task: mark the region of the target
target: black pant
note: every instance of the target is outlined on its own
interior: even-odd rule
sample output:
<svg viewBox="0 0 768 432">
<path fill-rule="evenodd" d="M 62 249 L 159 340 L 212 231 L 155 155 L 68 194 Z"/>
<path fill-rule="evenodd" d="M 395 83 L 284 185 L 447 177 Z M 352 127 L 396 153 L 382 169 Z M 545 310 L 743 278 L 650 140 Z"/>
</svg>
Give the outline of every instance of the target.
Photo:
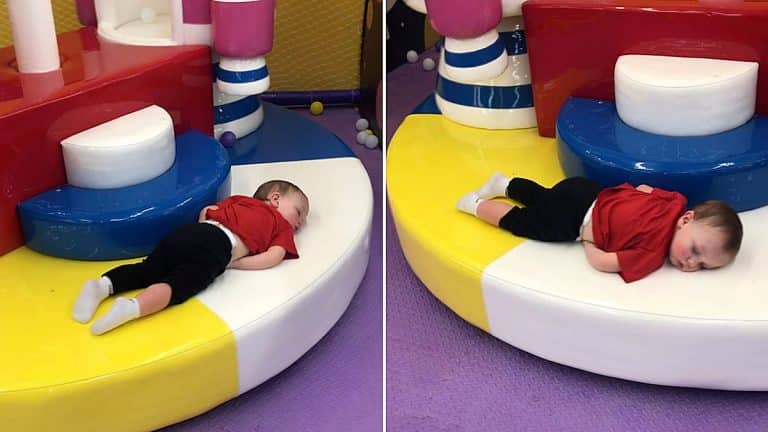
<svg viewBox="0 0 768 432">
<path fill-rule="evenodd" d="M 591 180 L 581 177 L 574 177 L 563 180 L 550 189 L 524 178 L 514 178 L 509 182 L 506 192 L 508 197 L 526 206 L 524 207 L 515 207 L 502 217 L 498 225 L 518 236 L 549 242 L 574 241 L 579 237 L 581 224 L 587 211 L 603 187 Z"/>
<path fill-rule="evenodd" d="M 226 234 L 216 226 L 206 223 L 193 223 L 178 227 L 162 240 L 149 256 L 139 263 L 119 266 L 104 274 L 111 280 L 114 294 L 145 288 L 151 284 L 164 282 L 170 285 L 172 290 L 170 305 L 180 304 L 201 291 L 211 284 L 217 276 L 224 272 L 231 258 L 232 244 Z"/>
</svg>

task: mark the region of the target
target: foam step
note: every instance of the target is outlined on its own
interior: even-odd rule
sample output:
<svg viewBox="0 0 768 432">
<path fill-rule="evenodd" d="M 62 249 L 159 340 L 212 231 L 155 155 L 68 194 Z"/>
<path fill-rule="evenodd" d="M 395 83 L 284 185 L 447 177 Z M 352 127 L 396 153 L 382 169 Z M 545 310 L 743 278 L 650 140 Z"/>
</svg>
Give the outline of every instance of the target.
<svg viewBox="0 0 768 432">
<path fill-rule="evenodd" d="M 137 257 L 147 255 L 158 241 L 174 227 L 182 223 L 194 221 L 202 207 L 228 195 L 230 163 L 227 153 L 219 143 L 202 133 L 191 131 L 176 138 L 176 161 L 166 172 L 150 181 L 118 189 L 88 189 L 65 185 L 45 192 L 19 204 L 18 208 L 22 229 L 27 246 L 43 254 L 78 260 L 110 260 Z"/>
<path fill-rule="evenodd" d="M 557 140 L 560 163 L 567 176 L 587 176 L 607 186 L 627 181 L 633 184 L 646 184 L 683 193 L 693 205 L 708 199 L 727 200 L 738 212 L 768 205 L 768 132 L 768 117 L 757 116 L 738 128 L 714 135 L 694 137 L 675 137 L 652 134 L 630 127 L 620 119 L 614 103 L 589 99 L 571 98 L 564 104 L 557 121 Z"/>
<path fill-rule="evenodd" d="M 63 157 L 68 184 L 84 188 L 104 189 L 125 187 L 147 181 L 160 175 L 173 164 L 175 156 L 173 122 L 169 113 L 158 105 L 152 105 L 101 124 L 61 140 Z"/>
<path fill-rule="evenodd" d="M 616 62 L 614 75 L 616 104 L 619 115 L 624 122 L 643 131 L 664 135 L 681 136 L 697 136 L 715 134 L 735 128 L 745 123 L 754 115 L 756 98 L 758 63 L 712 59 L 645 55 L 622 55 Z"/>
</svg>

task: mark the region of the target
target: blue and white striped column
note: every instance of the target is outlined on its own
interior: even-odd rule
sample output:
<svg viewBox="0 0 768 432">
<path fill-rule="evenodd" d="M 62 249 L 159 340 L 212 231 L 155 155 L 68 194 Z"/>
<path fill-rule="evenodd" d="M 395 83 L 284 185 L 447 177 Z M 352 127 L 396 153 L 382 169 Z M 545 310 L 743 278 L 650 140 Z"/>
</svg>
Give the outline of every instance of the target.
<svg viewBox="0 0 768 432">
<path fill-rule="evenodd" d="M 441 53 L 438 80 L 435 95 L 436 102 L 442 114 L 454 121 L 470 126 L 489 129 L 511 129 L 535 127 L 536 123 L 527 50 L 523 28 L 522 16 L 512 16 L 503 18 L 497 29 L 508 55 L 507 66 L 499 76 L 485 80 L 465 80 L 456 78 L 446 60 L 449 56 L 445 49 Z"/>
</svg>

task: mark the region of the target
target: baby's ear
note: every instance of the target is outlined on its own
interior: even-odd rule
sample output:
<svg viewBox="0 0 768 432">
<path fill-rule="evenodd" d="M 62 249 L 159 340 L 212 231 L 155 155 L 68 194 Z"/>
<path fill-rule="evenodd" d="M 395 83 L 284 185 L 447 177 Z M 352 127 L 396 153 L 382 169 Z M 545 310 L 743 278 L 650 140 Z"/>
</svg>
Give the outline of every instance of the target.
<svg viewBox="0 0 768 432">
<path fill-rule="evenodd" d="M 274 207 L 277 208 L 279 203 L 280 193 L 276 191 L 269 193 L 266 200 Z"/>
</svg>

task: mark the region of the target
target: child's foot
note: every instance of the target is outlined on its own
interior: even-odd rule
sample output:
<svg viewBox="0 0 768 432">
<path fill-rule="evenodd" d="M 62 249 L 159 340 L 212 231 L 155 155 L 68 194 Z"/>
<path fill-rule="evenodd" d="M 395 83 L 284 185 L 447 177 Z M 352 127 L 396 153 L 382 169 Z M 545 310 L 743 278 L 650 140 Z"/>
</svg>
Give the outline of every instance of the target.
<svg viewBox="0 0 768 432">
<path fill-rule="evenodd" d="M 84 285 L 75 303 L 72 315 L 75 320 L 81 323 L 86 323 L 91 320 L 98 306 L 104 299 L 110 295 L 111 287 L 111 283 L 108 278 L 103 277 L 96 280 L 88 280 Z"/>
<path fill-rule="evenodd" d="M 511 179 L 505 176 L 501 173 L 495 172 L 490 178 L 477 192 L 481 199 L 490 199 L 498 197 L 506 197 L 506 193 L 507 187 Z"/>
<path fill-rule="evenodd" d="M 103 316 L 94 322 L 90 329 L 94 335 L 100 335 L 109 331 L 127 322 L 135 319 L 140 316 L 140 311 L 138 301 L 133 298 L 118 297 L 109 311 Z"/>
<path fill-rule="evenodd" d="M 478 194 L 478 193 L 473 191 L 468 193 L 459 200 L 457 204 L 457 208 L 462 211 L 473 215 L 477 217 L 477 207 L 483 200 Z"/>
</svg>

